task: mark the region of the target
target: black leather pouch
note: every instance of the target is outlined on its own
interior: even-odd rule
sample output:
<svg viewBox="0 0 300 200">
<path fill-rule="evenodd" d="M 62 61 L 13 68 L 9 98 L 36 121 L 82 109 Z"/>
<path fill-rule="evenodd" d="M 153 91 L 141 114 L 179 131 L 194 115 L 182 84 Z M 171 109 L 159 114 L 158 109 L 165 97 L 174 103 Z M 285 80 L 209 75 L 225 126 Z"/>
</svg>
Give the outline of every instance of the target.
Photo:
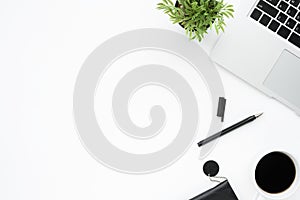
<svg viewBox="0 0 300 200">
<path fill-rule="evenodd" d="M 215 187 L 189 200 L 238 200 L 238 199 L 228 181 L 228 180 L 222 182 Z"/>
</svg>

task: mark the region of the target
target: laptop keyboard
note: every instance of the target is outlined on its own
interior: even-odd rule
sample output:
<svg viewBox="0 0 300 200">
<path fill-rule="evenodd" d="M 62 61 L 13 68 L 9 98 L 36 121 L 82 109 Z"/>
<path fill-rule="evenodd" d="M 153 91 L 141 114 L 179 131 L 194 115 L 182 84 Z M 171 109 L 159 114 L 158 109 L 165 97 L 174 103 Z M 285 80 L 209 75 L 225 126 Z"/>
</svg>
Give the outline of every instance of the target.
<svg viewBox="0 0 300 200">
<path fill-rule="evenodd" d="M 264 26 L 269 28 L 273 32 L 278 34 L 281 37 L 287 40 L 300 49 L 300 0 L 259 0 L 259 1 L 254 9 L 251 14 L 250 17 L 257 21 Z"/>
</svg>

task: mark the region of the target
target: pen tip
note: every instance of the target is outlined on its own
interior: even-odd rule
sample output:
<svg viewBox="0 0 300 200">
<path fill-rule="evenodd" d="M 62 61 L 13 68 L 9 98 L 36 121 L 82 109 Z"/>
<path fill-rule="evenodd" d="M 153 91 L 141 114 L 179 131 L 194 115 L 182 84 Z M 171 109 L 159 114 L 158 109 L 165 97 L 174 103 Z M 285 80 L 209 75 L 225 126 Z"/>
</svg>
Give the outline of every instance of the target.
<svg viewBox="0 0 300 200">
<path fill-rule="evenodd" d="M 256 114 L 255 117 L 257 118 L 264 114 L 265 113 L 258 113 L 260 114 Z"/>
</svg>

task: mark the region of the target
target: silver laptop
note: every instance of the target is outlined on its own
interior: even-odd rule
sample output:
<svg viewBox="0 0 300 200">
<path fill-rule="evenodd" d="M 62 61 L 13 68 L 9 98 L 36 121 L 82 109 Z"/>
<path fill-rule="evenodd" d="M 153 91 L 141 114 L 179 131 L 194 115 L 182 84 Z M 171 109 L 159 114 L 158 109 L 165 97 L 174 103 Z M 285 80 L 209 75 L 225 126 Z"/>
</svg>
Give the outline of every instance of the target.
<svg viewBox="0 0 300 200">
<path fill-rule="evenodd" d="M 235 18 L 228 26 L 225 32 L 217 43 L 211 54 L 213 60 L 239 77 L 270 96 L 277 99 L 292 109 L 300 116 L 300 0 L 239 0 L 235 5 Z"/>
</svg>

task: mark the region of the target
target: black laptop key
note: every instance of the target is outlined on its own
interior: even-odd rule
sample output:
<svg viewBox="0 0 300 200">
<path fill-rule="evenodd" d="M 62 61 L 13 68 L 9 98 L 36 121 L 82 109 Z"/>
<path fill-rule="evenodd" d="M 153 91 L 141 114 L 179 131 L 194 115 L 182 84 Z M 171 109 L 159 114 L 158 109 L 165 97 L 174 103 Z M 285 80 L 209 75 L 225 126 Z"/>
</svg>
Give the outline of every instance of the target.
<svg viewBox="0 0 300 200">
<path fill-rule="evenodd" d="M 254 9 L 250 17 L 256 20 L 257 21 L 260 17 L 262 14 L 262 12 L 260 10 L 256 9 Z"/>
<path fill-rule="evenodd" d="M 288 16 L 281 12 L 278 16 L 277 19 L 279 21 L 282 23 L 286 23 L 285 22 L 288 17 Z"/>
<path fill-rule="evenodd" d="M 275 6 L 278 4 L 279 0 L 267 0 L 267 1 Z"/>
<path fill-rule="evenodd" d="M 267 26 L 271 19 L 270 17 L 265 14 L 264 14 L 260 20 L 259 22 L 265 26 Z"/>
<path fill-rule="evenodd" d="M 268 14 L 273 17 L 277 17 L 276 16 L 278 13 L 279 12 L 278 9 L 275 8 L 269 4 L 262 0 L 260 0 L 257 6 L 259 8 Z"/>
<path fill-rule="evenodd" d="M 295 27 L 296 23 L 296 21 L 291 18 L 290 17 L 286 23 L 286 26 L 292 29 Z"/>
<path fill-rule="evenodd" d="M 276 32 L 280 25 L 280 23 L 274 20 L 273 19 L 268 28 L 274 32 Z"/>
<path fill-rule="evenodd" d="M 282 25 L 279 29 L 277 33 L 279 35 L 285 39 L 287 39 L 289 35 L 291 32 L 289 29 Z"/>
<path fill-rule="evenodd" d="M 299 34 L 300 34 L 300 24 L 298 24 L 295 29 L 295 32 Z"/>
<path fill-rule="evenodd" d="M 300 11 L 297 16 L 296 15 L 296 19 L 299 23 L 300 21 Z M 298 9 L 300 10 L 300 8 Z"/>
<path fill-rule="evenodd" d="M 294 17 L 296 15 L 297 11 L 295 8 L 291 7 L 289 7 L 288 11 L 287 9 L 287 14 L 291 16 L 292 17 Z"/>
<path fill-rule="evenodd" d="M 285 12 L 289 5 L 287 3 L 283 1 L 281 1 L 278 6 L 279 9 Z"/>
<path fill-rule="evenodd" d="M 289 39 L 290 42 L 300 48 L 300 36 L 295 33 L 292 33 L 291 37 Z"/>
<path fill-rule="evenodd" d="M 300 4 L 300 0 L 291 0 L 290 3 L 291 4 L 296 7 Z"/>
</svg>

